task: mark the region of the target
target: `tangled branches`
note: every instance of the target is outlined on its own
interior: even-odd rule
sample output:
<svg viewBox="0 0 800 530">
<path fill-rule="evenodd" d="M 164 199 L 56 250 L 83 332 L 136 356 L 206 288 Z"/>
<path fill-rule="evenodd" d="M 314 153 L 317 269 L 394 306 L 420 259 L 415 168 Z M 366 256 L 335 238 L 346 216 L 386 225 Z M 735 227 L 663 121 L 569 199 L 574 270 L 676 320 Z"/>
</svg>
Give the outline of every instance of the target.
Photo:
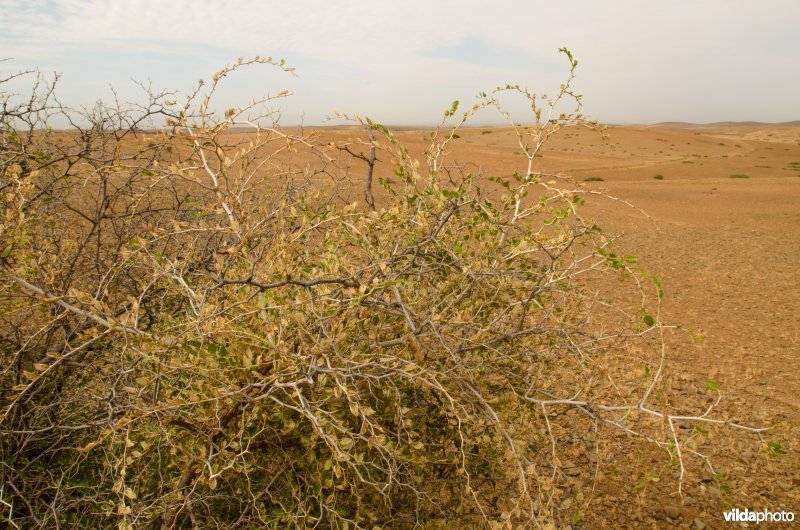
<svg viewBox="0 0 800 530">
<path fill-rule="evenodd" d="M 354 152 L 345 145 L 321 146 L 312 135 L 263 126 L 270 113 L 257 114 L 271 96 L 215 118 L 209 103 L 220 81 L 242 65 L 274 62 L 260 58 L 228 67 L 178 105 L 168 93 L 152 95 L 147 106 L 99 108 L 81 118 L 56 105 L 77 126 L 75 131 L 53 132 L 38 127 L 18 128 L 20 115 L 39 123 L 53 92 L 38 96 L 42 105 L 4 110 L 0 185 L 3 189 L 2 282 L 0 289 L 0 464 L 2 513 L 13 525 L 153 527 L 405 527 L 432 520 L 468 526 L 545 524 L 560 510 L 565 473 L 558 456 L 561 446 L 602 436 L 603 424 L 656 441 L 683 460 L 675 422 L 724 420 L 661 413 L 650 405 L 663 363 L 658 284 L 632 268 L 633 258 L 618 256 L 602 230 L 579 215 L 584 190 L 534 170 L 534 159 L 548 137 L 564 126 L 593 125 L 577 113 L 545 116 L 534 106 L 537 128 L 515 127 L 528 163 L 525 173 L 491 179 L 459 171 L 446 161 L 456 131 L 434 135 L 425 170 L 384 126 L 368 121 L 371 177 L 377 147 L 393 160 L 398 184 L 381 178 L 383 197 L 367 194 L 369 205 L 349 202 L 349 175 L 337 155 Z M 501 104 L 485 93 L 456 128 L 476 111 Z M 550 111 L 573 96 L 567 83 L 556 98 L 546 100 Z M 630 370 L 631 358 L 654 369 L 646 378 Z M 170 130 L 143 128 L 155 117 L 167 119 Z M 533 99 L 537 97 L 518 87 L 504 87 Z"/>
</svg>

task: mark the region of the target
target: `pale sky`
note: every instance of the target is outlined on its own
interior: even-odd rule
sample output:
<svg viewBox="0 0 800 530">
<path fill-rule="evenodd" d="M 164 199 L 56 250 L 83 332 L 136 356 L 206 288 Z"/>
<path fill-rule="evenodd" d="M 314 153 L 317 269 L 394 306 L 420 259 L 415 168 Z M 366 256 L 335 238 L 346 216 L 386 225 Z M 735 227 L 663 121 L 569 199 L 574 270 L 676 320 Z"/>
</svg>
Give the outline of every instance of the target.
<svg viewBox="0 0 800 530">
<path fill-rule="evenodd" d="M 584 95 L 585 112 L 607 123 L 704 122 L 732 120 L 785 121 L 800 119 L 800 0 L 652 0 L 584 1 L 493 0 L 489 1 L 410 0 L 400 1 L 234 0 L 213 2 L 202 0 L 0 0 L 0 59 L 0 75 L 31 66 L 62 73 L 61 100 L 72 105 L 90 105 L 97 99 L 109 99 L 109 83 L 126 99 L 142 99 L 132 79 L 151 82 L 154 87 L 189 91 L 200 77 L 208 79 L 217 69 L 241 56 L 274 56 L 297 68 L 296 79 L 263 65 L 237 76 L 223 93 L 220 107 L 235 106 L 251 98 L 288 89 L 295 94 L 280 104 L 284 125 L 320 123 L 334 109 L 359 113 L 388 124 L 435 124 L 454 98 L 470 104 L 479 91 L 489 91 L 498 84 L 518 83 L 538 92 L 554 92 L 569 68 L 556 49 L 566 45 L 579 61 L 576 89 Z M 479 121 L 500 122 L 496 115 L 485 114 Z"/>
</svg>

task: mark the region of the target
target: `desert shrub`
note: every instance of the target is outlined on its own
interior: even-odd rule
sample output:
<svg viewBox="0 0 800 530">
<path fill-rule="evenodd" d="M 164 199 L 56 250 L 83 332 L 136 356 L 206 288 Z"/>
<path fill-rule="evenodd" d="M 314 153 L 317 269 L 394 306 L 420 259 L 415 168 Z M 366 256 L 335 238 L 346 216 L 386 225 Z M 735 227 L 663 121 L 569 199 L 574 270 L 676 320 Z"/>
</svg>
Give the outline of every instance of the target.
<svg viewBox="0 0 800 530">
<path fill-rule="evenodd" d="M 733 174 L 728 178 L 737 179 L 746 179 L 750 178 L 749 175 L 743 174 Z"/>
<path fill-rule="evenodd" d="M 664 178 L 665 177 L 661 174 L 657 174 L 653 176 L 653 179 L 658 180 L 663 180 Z"/>
<path fill-rule="evenodd" d="M 533 163 L 549 136 L 564 127 L 597 125 L 583 118 L 569 85 L 576 63 L 570 55 L 570 77 L 555 97 L 544 100 L 512 84 L 484 95 L 451 126 L 434 131 L 425 162 L 414 161 L 387 127 L 354 117 L 378 138 L 359 145 L 380 148 L 393 162 L 394 180 L 381 175 L 382 193 L 374 210 L 360 201 L 344 156 L 359 146 L 319 144 L 312 135 L 262 125 L 258 112 L 273 96 L 216 116 L 209 107 L 220 82 L 239 67 L 273 60 L 238 61 L 179 104 L 171 93 L 152 94 L 146 105 L 102 107 L 83 115 L 56 105 L 50 85 L 38 85 L 31 103 L 15 107 L 7 94 L 0 155 L 2 279 L 0 290 L 0 448 L 3 515 L 13 526 L 186 527 L 408 527 L 429 520 L 448 526 L 532 525 L 557 519 L 570 492 L 561 486 L 575 474 L 565 472 L 559 456 L 619 429 L 659 444 L 684 469 L 676 423 L 719 419 L 670 415 L 653 407 L 664 362 L 658 303 L 663 294 L 657 281 L 634 268 L 637 259 L 617 252 L 599 227 L 579 214 L 588 190 L 555 175 L 537 172 Z M 498 96 L 509 91 L 533 102 L 536 127 L 512 126 L 519 140 L 523 172 L 490 178 L 460 170 L 447 159 L 457 129 L 477 111 L 492 107 L 508 118 Z M 44 127 L 54 107 L 73 122 L 75 131 L 55 132 Z M 553 117 L 552 109 L 571 100 L 579 109 Z M 579 492 L 575 505 L 589 501 L 588 491 Z M 458 116 L 455 101 L 442 121 Z M 588 459 L 577 457 L 571 465 L 588 468 Z"/>
<path fill-rule="evenodd" d="M 589 176 L 584 179 L 585 182 L 600 182 L 604 181 L 604 178 L 597 176 Z"/>
</svg>

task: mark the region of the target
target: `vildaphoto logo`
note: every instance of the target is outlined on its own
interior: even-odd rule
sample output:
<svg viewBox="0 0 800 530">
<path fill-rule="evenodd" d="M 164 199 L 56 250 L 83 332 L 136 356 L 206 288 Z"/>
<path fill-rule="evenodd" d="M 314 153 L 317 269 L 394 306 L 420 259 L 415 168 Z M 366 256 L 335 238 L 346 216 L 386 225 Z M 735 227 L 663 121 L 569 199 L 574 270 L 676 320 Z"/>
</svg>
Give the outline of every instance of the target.
<svg viewBox="0 0 800 530">
<path fill-rule="evenodd" d="M 748 509 L 741 510 L 735 508 L 723 513 L 726 522 L 754 522 L 757 524 L 764 522 L 793 522 L 795 518 L 794 513 L 782 511 L 778 512 L 771 512 L 766 510 L 760 511 L 752 511 Z"/>
</svg>

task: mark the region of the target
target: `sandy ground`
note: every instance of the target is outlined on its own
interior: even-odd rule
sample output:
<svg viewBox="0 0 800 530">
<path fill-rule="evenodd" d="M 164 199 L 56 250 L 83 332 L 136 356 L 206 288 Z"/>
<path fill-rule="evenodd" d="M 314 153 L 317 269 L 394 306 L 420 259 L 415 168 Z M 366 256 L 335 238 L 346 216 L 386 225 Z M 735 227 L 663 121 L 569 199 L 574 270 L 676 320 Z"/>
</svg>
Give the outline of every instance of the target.
<svg viewBox="0 0 800 530">
<path fill-rule="evenodd" d="M 650 527 L 725 528 L 722 510 L 730 507 L 794 511 L 800 519 L 800 460 L 797 447 L 800 419 L 800 305 L 796 300 L 800 293 L 800 129 L 765 125 L 683 126 L 609 126 L 605 142 L 599 134 L 585 129 L 563 131 L 549 143 L 536 162 L 541 170 L 561 172 L 596 190 L 602 190 L 633 204 L 647 215 L 616 201 L 590 197 L 585 211 L 608 232 L 624 234 L 618 246 L 639 258 L 642 267 L 660 279 L 667 294 L 662 310 L 663 321 L 678 324 L 703 337 L 699 343 L 680 337 L 669 340 L 669 385 L 676 394 L 703 393 L 708 378 L 718 382 L 724 396 L 719 415 L 756 424 L 778 426 L 763 438 L 744 434 L 717 455 L 719 478 L 712 478 L 697 462 L 688 475 L 682 494 L 678 494 L 674 467 L 663 472 L 664 455 L 642 449 L 642 444 L 620 441 L 618 451 L 638 451 L 638 459 L 608 457 L 602 464 L 596 487 L 598 499 L 580 521 L 564 521 L 564 527 Z M 483 175 L 524 172 L 526 165 L 511 129 L 464 129 L 453 145 L 452 159 Z M 407 130 L 396 133 L 414 156 L 422 155 L 430 131 Z M 324 130 L 321 138 L 340 139 L 360 134 L 356 131 Z M 765 442 L 778 441 L 787 454 L 769 455 Z M 660 478 L 642 486 L 641 477 L 653 469 Z M 378 164 L 376 176 L 391 176 L 388 164 Z"/>
<path fill-rule="evenodd" d="M 797 448 L 800 419 L 800 304 L 796 301 L 800 291 L 800 235 L 800 130 L 750 127 L 698 130 L 625 127 L 609 130 L 617 155 L 599 155 L 590 168 L 581 167 L 578 174 L 598 173 L 605 181 L 592 184 L 629 201 L 649 214 L 653 223 L 628 208 L 606 203 L 597 206 L 599 224 L 624 235 L 621 245 L 639 258 L 644 267 L 661 279 L 667 294 L 663 308 L 665 321 L 681 324 L 703 335 L 700 345 L 678 342 L 670 345 L 670 367 L 679 389 L 702 387 L 703 380 L 714 379 L 724 392 L 721 413 L 764 424 L 781 424 L 764 438 L 779 441 L 788 453 L 774 458 L 757 449 L 759 441 L 750 439 L 737 445 L 737 463 L 725 462 L 729 493 L 717 489 L 721 484 L 689 480 L 688 495 L 677 496 L 665 484 L 641 498 L 641 511 L 631 505 L 626 511 L 631 525 L 661 527 L 670 525 L 722 528 L 726 526 L 720 512 L 728 503 L 739 508 L 792 510 L 800 516 L 800 469 Z M 674 514 L 681 510 L 679 519 L 669 518 L 670 509 L 652 508 L 665 499 Z M 576 154 L 585 156 L 592 148 L 587 147 Z M 626 490 L 624 480 L 615 485 Z"/>
</svg>

